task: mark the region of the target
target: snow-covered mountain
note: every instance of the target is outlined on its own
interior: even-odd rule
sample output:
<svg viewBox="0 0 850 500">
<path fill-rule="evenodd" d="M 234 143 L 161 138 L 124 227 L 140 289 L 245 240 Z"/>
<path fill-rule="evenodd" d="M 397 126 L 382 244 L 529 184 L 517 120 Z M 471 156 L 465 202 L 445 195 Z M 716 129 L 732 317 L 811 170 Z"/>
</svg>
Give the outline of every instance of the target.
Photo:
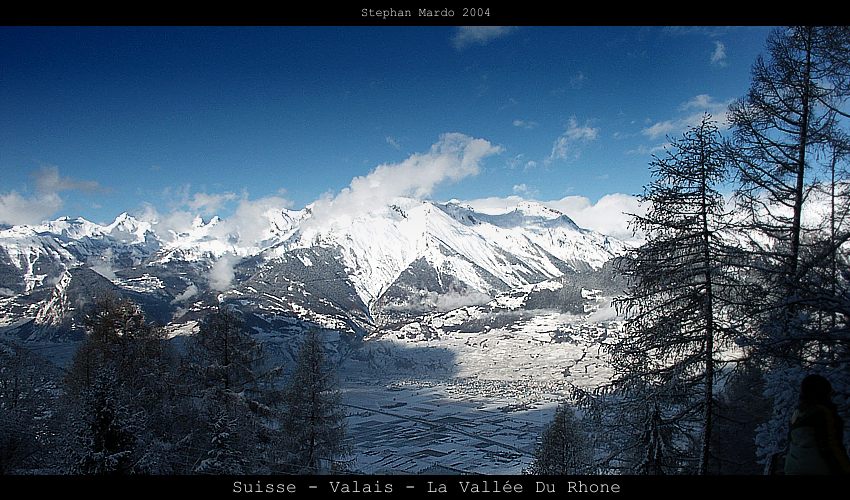
<svg viewBox="0 0 850 500">
<path fill-rule="evenodd" d="M 553 279 L 565 281 L 597 272 L 627 247 L 620 241 L 579 227 L 566 215 L 535 203 L 523 202 L 513 212 L 487 216 L 457 202 L 441 203 L 401 198 L 368 211 L 329 217 L 305 210 L 269 209 L 244 225 L 216 217 L 207 220 L 197 217 L 189 224 L 121 214 L 112 224 L 100 225 L 81 218 L 62 218 L 35 226 L 16 226 L 0 230 L 0 330 L 25 339 L 55 339 L 79 329 L 81 315 L 93 298 L 102 293 L 125 295 L 140 303 L 149 315 L 176 330 L 198 318 L 204 309 L 222 300 L 237 304 L 258 332 L 287 331 L 307 322 L 359 337 L 396 320 L 485 303 L 506 292 Z"/>
</svg>

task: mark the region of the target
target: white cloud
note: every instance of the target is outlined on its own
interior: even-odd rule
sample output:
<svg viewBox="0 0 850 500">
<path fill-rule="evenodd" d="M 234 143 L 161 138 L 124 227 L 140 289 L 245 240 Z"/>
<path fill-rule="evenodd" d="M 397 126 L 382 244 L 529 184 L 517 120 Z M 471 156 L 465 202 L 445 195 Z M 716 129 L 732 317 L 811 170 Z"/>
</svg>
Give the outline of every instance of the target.
<svg viewBox="0 0 850 500">
<path fill-rule="evenodd" d="M 276 196 L 270 196 L 253 200 L 243 197 L 239 202 L 233 214 L 223 220 L 212 229 L 211 235 L 221 239 L 231 241 L 240 246 L 247 247 L 259 247 L 263 241 L 269 238 L 269 230 L 270 224 L 268 215 L 272 212 L 292 206 L 289 200 Z"/>
<path fill-rule="evenodd" d="M 436 186 L 445 182 L 453 182 L 479 173 L 481 161 L 487 157 L 501 152 L 502 148 L 494 145 L 483 139 L 477 139 L 458 133 L 447 133 L 440 136 L 439 141 L 431 146 L 429 152 L 413 154 L 401 162 L 394 164 L 382 164 L 364 176 L 353 178 L 348 188 L 342 189 L 336 196 L 326 196 L 314 202 L 312 207 L 313 215 L 308 225 L 325 223 L 338 218 L 348 218 L 367 211 L 377 205 L 384 205 L 401 196 L 420 198 L 430 195 Z"/>
<path fill-rule="evenodd" d="M 107 263 L 99 263 L 90 266 L 90 269 L 98 274 L 111 281 L 116 279 L 115 271 L 112 266 Z"/>
<path fill-rule="evenodd" d="M 461 50 L 473 45 L 485 45 L 499 38 L 509 35 L 517 29 L 516 27 L 500 26 L 462 26 L 457 28 L 452 38 L 452 43 L 457 50 Z"/>
<path fill-rule="evenodd" d="M 539 123 L 529 120 L 515 119 L 512 123 L 514 127 L 522 128 L 527 129 L 533 129 L 537 127 Z"/>
<path fill-rule="evenodd" d="M 675 131 L 680 130 L 688 125 L 682 123 L 681 120 L 673 121 L 675 120 L 666 120 L 666 121 L 654 123 L 652 126 L 642 129 L 642 133 L 654 140 L 668 135 Z"/>
<path fill-rule="evenodd" d="M 4 193 L 0 193 L 0 223 L 13 225 L 22 224 L 38 224 L 56 214 L 64 205 L 64 200 L 58 193 L 72 190 L 91 192 L 104 189 L 96 181 L 80 180 L 61 176 L 58 167 L 52 166 L 46 166 L 33 173 L 36 187 L 36 194 L 25 196 L 14 190 Z"/>
<path fill-rule="evenodd" d="M 270 213 L 293 206 L 291 201 L 279 196 L 270 196 L 251 200 L 246 193 L 242 195 L 232 214 L 220 220 L 210 231 L 210 236 L 243 247 L 256 247 L 269 237 L 268 231 L 270 226 L 269 217 Z M 156 233 L 170 242 L 181 234 L 192 231 L 200 215 L 214 215 L 210 208 L 219 207 L 221 203 L 234 199 L 235 195 L 231 193 L 216 194 L 198 193 L 185 199 L 181 207 L 162 214 L 149 204 L 145 205 L 144 210 L 138 217 L 142 220 L 151 222 Z"/>
<path fill-rule="evenodd" d="M 555 200 L 534 200 L 546 206 L 562 212 L 571 218 L 581 227 L 589 229 L 627 241 L 636 242 L 643 241 L 643 235 L 634 235 L 628 224 L 630 217 L 626 214 L 644 214 L 645 210 L 636 196 L 620 193 L 606 194 L 594 203 L 589 198 L 582 196 L 569 196 Z M 493 214 L 506 213 L 512 210 L 521 202 L 528 199 L 522 196 L 513 195 L 505 197 L 493 197 L 477 199 L 463 202 L 471 206 L 477 211 Z"/>
<path fill-rule="evenodd" d="M 183 209 L 203 215 L 214 215 L 219 214 L 226 204 L 240 198 L 238 195 L 232 192 L 216 193 L 210 193 L 199 191 L 193 193 L 191 184 L 186 184 L 179 187 L 166 187 L 163 191 L 163 197 L 168 200 L 168 205 L 174 210 Z"/>
<path fill-rule="evenodd" d="M 534 168 L 538 166 L 537 162 L 533 160 L 527 160 L 524 154 L 518 154 L 513 157 L 507 160 L 507 164 L 509 168 L 514 169 L 521 167 L 525 170 L 529 170 Z"/>
<path fill-rule="evenodd" d="M 401 150 L 401 146 L 397 139 L 391 136 L 386 136 L 385 140 L 390 146 L 397 150 Z"/>
<path fill-rule="evenodd" d="M 243 249 L 259 249 L 271 236 L 271 218 L 278 211 L 292 206 L 292 202 L 280 196 L 270 196 L 251 200 L 246 193 L 242 195 L 232 215 L 222 219 L 209 229 L 208 237 L 230 244 L 239 252 Z M 184 197 L 184 206 L 161 215 L 152 205 L 146 205 L 139 219 L 150 222 L 155 232 L 167 242 L 172 242 L 196 228 L 200 214 L 198 210 L 207 210 L 233 198 L 232 193 L 214 194 L 201 193 L 201 196 Z M 214 263 L 209 274 L 210 286 L 219 291 L 225 291 L 235 275 L 234 267 L 241 259 L 231 252 L 225 254 Z"/>
<path fill-rule="evenodd" d="M 209 275 L 211 288 L 218 291 L 226 291 L 230 286 L 235 276 L 234 266 L 239 262 L 240 258 L 233 254 L 227 253 L 217 260 L 211 267 Z"/>
<path fill-rule="evenodd" d="M 159 237 L 168 242 L 177 238 L 177 236 L 190 230 L 193 226 L 193 222 L 197 217 L 197 215 L 184 210 L 175 210 L 161 214 L 153 205 L 146 203 L 143 208 L 143 212 L 135 216 L 140 220 L 152 223 L 153 229 Z"/>
<path fill-rule="evenodd" d="M 197 295 L 198 294 L 198 290 L 197 286 L 192 282 L 183 292 L 174 297 L 170 304 L 175 304 L 181 302 L 183 302 Z"/>
<path fill-rule="evenodd" d="M 685 116 L 653 123 L 653 124 L 641 130 L 642 134 L 654 140 L 673 134 L 684 132 L 687 128 L 697 125 L 701 122 L 704 113 L 709 113 L 718 124 L 720 128 L 728 128 L 728 108 L 732 100 L 722 101 L 717 101 L 712 97 L 706 94 L 700 94 L 679 105 L 679 112 L 692 112 Z"/>
<path fill-rule="evenodd" d="M 512 190 L 515 194 L 528 196 L 532 196 L 537 192 L 524 183 L 520 183 L 522 184 L 517 184 L 513 186 Z"/>
<path fill-rule="evenodd" d="M 489 197 L 470 200 L 466 200 L 459 202 L 469 205 L 479 212 L 487 214 L 501 214 L 509 212 L 515 209 L 521 201 L 525 201 L 524 197 L 516 195 L 511 195 L 504 197 Z"/>
<path fill-rule="evenodd" d="M 547 162 L 551 162 L 557 159 L 577 159 L 580 153 L 579 145 L 591 142 L 598 138 L 599 129 L 591 126 L 586 121 L 584 125 L 579 126 L 575 117 L 571 117 L 565 132 L 557 138 L 553 144 L 552 150 Z"/>
<path fill-rule="evenodd" d="M 591 127 L 586 124 L 580 127 L 577 124 L 575 118 L 571 118 L 567 131 L 563 134 L 571 140 L 577 140 L 590 141 L 595 140 L 598 136 L 598 128 Z"/>
<path fill-rule="evenodd" d="M 620 193 L 606 194 L 594 203 L 588 198 L 581 196 L 569 196 L 561 199 L 544 202 L 545 205 L 565 213 L 580 226 L 627 241 L 642 240 L 642 235 L 634 235 L 628 224 L 630 217 L 626 214 L 641 214 L 645 213 L 636 196 Z"/>
<path fill-rule="evenodd" d="M 47 219 L 58 211 L 63 205 L 63 200 L 56 193 L 46 194 L 41 194 L 31 197 L 26 197 L 21 195 L 15 191 L 0 194 L 0 223 L 13 225 L 24 224 L 37 224 Z"/>
<path fill-rule="evenodd" d="M 467 306 L 480 305 L 485 304 L 493 298 L 474 289 L 463 292 L 454 292 L 440 293 L 433 291 L 422 290 L 404 303 L 390 305 L 389 309 L 398 311 L 417 312 L 436 310 L 440 312 L 444 312 Z"/>
<path fill-rule="evenodd" d="M 716 66 L 723 67 L 727 66 L 726 55 L 726 50 L 725 46 L 722 42 L 714 40 L 715 49 L 712 53 L 710 58 L 711 64 Z"/>
<path fill-rule="evenodd" d="M 680 104 L 679 109 L 681 111 L 687 111 L 697 109 L 695 110 L 702 111 L 727 106 L 729 102 L 723 103 L 717 102 L 709 94 L 700 94 Z"/>
<path fill-rule="evenodd" d="M 603 300 L 602 304 L 598 306 L 597 310 L 590 314 L 584 321 L 588 324 L 593 324 L 613 320 L 618 317 L 616 307 L 612 305 L 612 300 L 609 298 Z"/>
<path fill-rule="evenodd" d="M 32 175 L 36 182 L 36 186 L 39 193 L 58 193 L 63 191 L 78 190 L 78 191 L 91 192 L 102 190 L 98 182 L 87 180 L 78 180 L 68 177 L 62 177 L 57 166 L 44 166 Z"/>
<path fill-rule="evenodd" d="M 231 192 L 223 193 L 208 193 L 198 192 L 185 201 L 185 205 L 190 209 L 205 215 L 210 215 L 218 213 L 226 203 L 234 200 L 238 198 L 236 194 Z"/>
<path fill-rule="evenodd" d="M 90 257 L 88 260 L 89 268 L 93 271 L 113 282 L 116 278 L 115 270 L 112 264 L 114 260 L 114 253 L 111 248 L 107 248 L 100 257 Z"/>
</svg>

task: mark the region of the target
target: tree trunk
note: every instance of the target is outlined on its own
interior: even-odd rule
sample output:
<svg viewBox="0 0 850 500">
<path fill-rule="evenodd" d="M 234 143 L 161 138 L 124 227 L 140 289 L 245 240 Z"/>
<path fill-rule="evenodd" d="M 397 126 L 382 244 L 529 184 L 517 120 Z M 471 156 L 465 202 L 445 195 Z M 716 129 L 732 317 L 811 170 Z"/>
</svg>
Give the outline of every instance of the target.
<svg viewBox="0 0 850 500">
<path fill-rule="evenodd" d="M 704 413 L 702 449 L 698 474 L 703 475 L 708 474 L 713 413 L 714 369 L 714 361 L 713 357 L 715 330 L 713 314 L 713 300 L 712 263 L 710 246 L 711 242 L 708 221 L 708 182 L 706 168 L 705 146 L 704 144 L 700 160 L 701 217 L 702 227 L 705 292 L 705 317 L 706 321 L 705 338 L 705 376 Z"/>
<path fill-rule="evenodd" d="M 807 31 L 807 36 L 805 41 L 806 59 L 803 76 L 804 80 L 801 98 L 801 113 L 800 134 L 798 146 L 798 155 L 796 169 L 796 182 L 794 192 L 793 220 L 791 230 L 791 244 L 789 260 L 788 291 L 788 300 L 792 299 L 793 292 L 795 285 L 799 263 L 802 207 L 804 195 L 804 185 L 806 166 L 806 156 L 809 139 L 810 99 L 811 87 L 811 47 L 812 29 L 810 26 Z M 793 311 L 794 307 L 789 307 L 789 311 Z"/>
</svg>

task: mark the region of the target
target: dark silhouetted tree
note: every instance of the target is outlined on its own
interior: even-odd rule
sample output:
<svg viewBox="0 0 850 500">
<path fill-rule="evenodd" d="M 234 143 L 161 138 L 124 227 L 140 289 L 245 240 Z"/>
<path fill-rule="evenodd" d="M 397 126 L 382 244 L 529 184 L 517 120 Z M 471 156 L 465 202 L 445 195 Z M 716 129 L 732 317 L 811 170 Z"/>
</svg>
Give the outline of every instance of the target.
<svg viewBox="0 0 850 500">
<path fill-rule="evenodd" d="M 34 470 L 49 470 L 55 458 L 51 455 L 56 445 L 54 423 L 59 416 L 57 411 L 60 375 L 57 368 L 48 361 L 20 344 L 0 339 L 0 475 L 14 473 L 27 473 Z"/>
<path fill-rule="evenodd" d="M 728 378 L 718 398 L 717 406 L 718 410 L 712 434 L 712 461 L 710 465 L 710 474 L 718 474 L 753 475 L 761 472 L 757 459 L 755 439 L 757 427 L 767 419 L 771 412 L 770 403 L 764 396 L 764 380 L 759 368 L 749 361 L 738 365 L 733 373 Z"/>
<path fill-rule="evenodd" d="M 566 405 L 560 405 L 557 410 L 552 420 L 543 431 L 534 454 L 534 460 L 528 472 L 537 475 L 563 475 L 586 474 L 591 472 L 590 462 L 592 458 L 591 447 L 581 421 L 577 418 L 573 409 Z"/>
<path fill-rule="evenodd" d="M 633 217 L 632 225 L 646 236 L 646 243 L 630 252 L 620 267 L 630 283 L 628 291 L 614 303 L 626 318 L 625 333 L 608 348 L 617 378 L 613 385 L 628 406 L 644 404 L 653 406 L 648 411 L 625 410 L 635 415 L 645 414 L 652 425 L 636 425 L 634 429 L 648 456 L 659 453 L 657 430 L 664 427 L 679 434 L 676 440 L 689 444 L 678 448 L 680 456 L 675 456 L 671 447 L 665 460 L 697 463 L 696 471 L 705 474 L 710 454 L 712 421 L 715 413 L 714 391 L 718 353 L 732 341 L 722 318 L 727 304 L 724 297 L 732 281 L 726 264 L 727 244 L 722 237 L 725 221 L 722 197 L 716 187 L 724 181 L 727 166 L 725 153 L 716 127 L 708 115 L 701 122 L 675 141 L 664 156 L 657 158 L 650 164 L 654 180 L 646 187 L 642 200 L 648 207 L 646 215 Z M 642 468 L 641 473 L 661 470 L 655 465 Z"/>
<path fill-rule="evenodd" d="M 184 469 L 172 467 L 170 462 L 176 454 L 174 444 L 180 441 L 188 431 L 174 418 L 178 415 L 185 417 L 185 406 L 176 390 L 177 372 L 177 357 L 166 341 L 162 329 L 148 323 L 138 306 L 127 300 L 108 296 L 98 300 L 86 319 L 87 337 L 75 354 L 65 380 L 66 395 L 65 404 L 73 418 L 68 433 L 76 437 L 70 444 L 70 456 L 76 457 L 71 465 L 74 471 L 80 473 L 176 473 Z"/>
<path fill-rule="evenodd" d="M 759 455 L 767 465 L 784 447 L 787 423 L 802 373 L 821 363 L 843 368 L 836 374 L 847 373 L 846 344 L 848 340 L 847 282 L 832 271 L 832 262 L 840 260 L 841 247 L 850 237 L 850 227 L 835 224 L 834 209 L 826 230 L 811 201 L 817 199 L 825 178 L 836 188 L 834 169 L 846 164 L 845 152 L 850 149 L 846 130 L 848 115 L 847 101 L 850 96 L 850 28 L 843 26 L 798 26 L 773 30 L 767 41 L 767 57 L 759 57 L 753 67 L 750 91 L 730 107 L 733 137 L 730 144 L 740 183 L 735 199 L 740 210 L 741 234 L 747 237 L 747 259 L 741 262 L 743 272 L 752 277 L 748 300 L 741 302 L 750 324 L 748 350 L 766 369 L 766 394 L 773 398 L 775 411 L 769 422 L 760 429 Z M 848 207 L 847 189 L 828 189 L 843 211 Z"/>
<path fill-rule="evenodd" d="M 186 393 L 196 400 L 200 418 L 193 441 L 198 454 L 193 471 L 204 473 L 213 473 L 218 470 L 249 470 L 256 473 L 272 471 L 271 446 L 277 441 L 276 416 L 271 408 L 278 397 L 275 385 L 280 369 L 267 367 L 260 344 L 251 336 L 237 312 L 222 305 L 202 320 L 198 333 L 188 340 L 187 351 L 183 364 L 186 383 Z"/>
<path fill-rule="evenodd" d="M 193 380 L 201 384 L 202 390 L 234 394 L 254 391 L 264 376 L 262 348 L 246 329 L 243 322 L 236 312 L 220 305 L 217 310 L 207 315 L 200 325 L 198 333 L 190 339 L 187 348 L 187 366 L 193 373 Z"/>
<path fill-rule="evenodd" d="M 239 437 L 237 433 L 239 429 L 238 420 L 230 418 L 225 410 L 220 410 L 211 423 L 211 445 L 207 453 L 207 457 L 196 467 L 195 471 L 203 474 L 226 475 L 233 475 L 245 473 L 244 467 L 246 462 L 239 447 Z"/>
<path fill-rule="evenodd" d="M 71 465 L 70 472 L 74 474 L 99 475 L 119 475 L 137 472 L 136 465 L 139 455 L 137 448 L 137 434 L 141 431 L 134 421 L 131 410 L 127 404 L 126 387 L 116 382 L 117 374 L 114 370 L 107 368 L 99 368 L 88 385 L 79 392 L 81 406 L 74 416 L 76 420 L 75 445 L 72 449 Z"/>
<path fill-rule="evenodd" d="M 312 329 L 306 336 L 298 354 L 297 362 L 284 396 L 284 430 L 288 438 L 289 468 L 293 473 L 314 474 L 344 470 L 350 451 L 346 435 L 346 415 L 341 404 L 341 395 L 337 387 L 335 371 L 328 365 L 319 334 Z"/>
</svg>

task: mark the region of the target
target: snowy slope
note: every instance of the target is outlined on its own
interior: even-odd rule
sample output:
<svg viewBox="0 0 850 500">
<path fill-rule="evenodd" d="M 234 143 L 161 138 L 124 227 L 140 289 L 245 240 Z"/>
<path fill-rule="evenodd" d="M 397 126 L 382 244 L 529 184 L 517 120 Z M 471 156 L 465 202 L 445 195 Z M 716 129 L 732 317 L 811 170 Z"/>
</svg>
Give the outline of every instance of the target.
<svg viewBox="0 0 850 500">
<path fill-rule="evenodd" d="M 269 258 L 278 257 L 294 249 L 315 246 L 335 246 L 341 249 L 343 262 L 350 278 L 365 304 L 371 304 L 383 295 L 414 263 L 421 268 L 424 264 L 438 275 L 481 293 L 492 295 L 499 291 L 560 276 L 569 270 L 598 269 L 606 262 L 623 252 L 626 246 L 620 241 L 580 228 L 565 215 L 535 203 L 525 203 L 512 212 L 504 215 L 485 215 L 455 203 L 443 204 L 398 198 L 393 204 L 350 218 L 338 219 L 322 227 L 310 226 L 294 234 L 286 243 L 270 252 Z"/>
<path fill-rule="evenodd" d="M 523 203 L 511 212 L 499 215 L 481 214 L 462 204 L 399 198 L 391 203 L 333 219 L 314 216 L 310 207 L 297 211 L 271 207 L 240 225 L 226 219 L 196 217 L 192 224 L 172 224 L 168 219 L 138 219 L 124 212 L 110 224 L 97 224 L 81 218 L 62 218 L 35 226 L 16 226 L 0 230 L 0 316 L 6 326 L 31 317 L 39 324 L 66 325 L 67 302 L 61 288 L 68 285 L 68 272 L 89 268 L 116 287 L 118 291 L 146 299 L 159 316 L 182 322 L 186 312 L 220 300 L 238 301 L 259 315 L 286 315 L 354 331 L 407 316 L 484 303 L 499 294 L 528 285 L 598 269 L 626 249 L 622 242 L 579 227 L 564 214 L 535 203 Z"/>
<path fill-rule="evenodd" d="M 228 254 L 244 258 L 254 256 L 287 240 L 297 229 L 299 224 L 308 212 L 306 210 L 294 211 L 282 209 L 268 209 L 259 218 L 255 225 L 249 228 L 236 226 L 216 216 L 206 222 L 200 217 L 195 218 L 190 229 L 179 232 L 170 229 L 164 230 L 157 237 L 162 242 L 162 248 L 155 257 L 154 262 L 163 263 L 174 261 L 193 261 L 214 260 Z"/>
<path fill-rule="evenodd" d="M 66 247 L 56 235 L 39 233 L 35 228 L 24 226 L 17 226 L 0 231 L 0 248 L 5 265 L 3 281 L 5 289 L 22 293 L 28 293 L 37 288 L 46 285 L 45 280 L 58 277 L 67 266 L 77 262 L 76 258 Z"/>
</svg>

